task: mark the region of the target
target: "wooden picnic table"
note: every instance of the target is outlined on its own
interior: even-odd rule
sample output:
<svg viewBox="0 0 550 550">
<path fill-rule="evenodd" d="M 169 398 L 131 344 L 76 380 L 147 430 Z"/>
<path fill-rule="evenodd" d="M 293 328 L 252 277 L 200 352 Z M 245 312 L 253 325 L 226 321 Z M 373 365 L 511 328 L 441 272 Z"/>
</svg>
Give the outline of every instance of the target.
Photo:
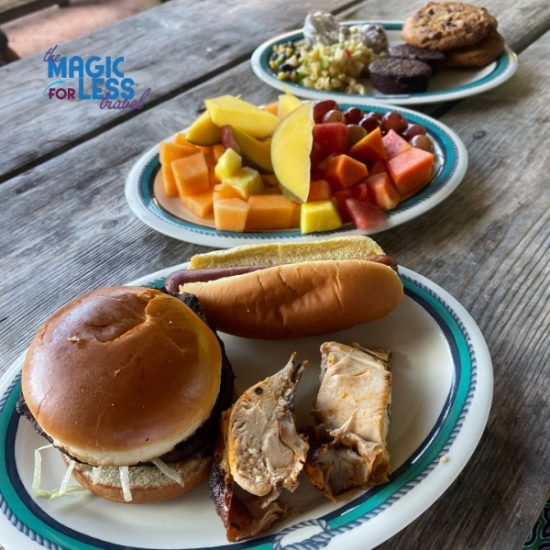
<svg viewBox="0 0 550 550">
<path fill-rule="evenodd" d="M 0 295 L 0 375 L 21 352 L 44 319 L 74 296 L 95 287 L 118 284 L 183 261 L 206 248 L 171 239 L 148 228 L 135 218 L 125 202 L 123 186 L 131 166 L 146 149 L 187 125 L 195 117 L 204 97 L 235 92 L 256 103 L 274 100 L 277 94 L 253 76 L 248 57 L 259 43 L 280 32 L 299 27 L 306 13 L 315 9 L 331 10 L 342 18 L 400 20 L 423 1 L 326 0 L 314 1 L 204 0 L 200 2 L 173 1 L 61 46 L 64 55 L 125 55 L 125 71 L 134 77 L 140 88 L 152 87 L 151 94 L 139 112 L 101 111 L 95 102 L 47 102 L 41 98 L 46 79 L 42 52 L 0 69 L 0 175 L 2 291 Z M 469 151 L 469 167 L 461 186 L 437 208 L 415 220 L 375 237 L 403 265 L 428 277 L 458 298 L 478 323 L 488 343 L 494 366 L 494 400 L 487 428 L 471 461 L 447 492 L 412 524 L 378 548 L 385 549 L 519 549 L 550 495 L 549 355 L 550 345 L 550 208 L 549 179 L 550 107 L 550 5 L 547 0 L 487 0 L 482 3 L 499 18 L 500 31 L 519 56 L 519 70 L 513 78 L 494 90 L 464 100 L 423 108 L 457 131 Z"/>
</svg>

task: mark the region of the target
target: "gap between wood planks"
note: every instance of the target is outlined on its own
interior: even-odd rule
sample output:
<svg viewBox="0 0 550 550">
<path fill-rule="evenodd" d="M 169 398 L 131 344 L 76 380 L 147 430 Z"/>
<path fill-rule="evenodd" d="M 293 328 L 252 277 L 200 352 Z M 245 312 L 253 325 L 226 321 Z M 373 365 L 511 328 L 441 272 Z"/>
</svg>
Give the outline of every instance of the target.
<svg viewBox="0 0 550 550">
<path fill-rule="evenodd" d="M 26 163 L 0 176 L 0 184 L 1 184 L 63 154 L 77 146 L 91 139 L 100 135 L 132 118 L 161 104 L 204 83 L 214 77 L 230 70 L 245 62 L 249 61 L 252 51 L 247 51 L 212 71 L 206 73 L 148 102 L 137 112 L 131 111 L 106 123 L 102 126 L 83 134 L 69 143 L 61 146 L 42 156 Z M 455 106 L 461 101 L 453 101 L 436 106 L 429 114 L 438 119 Z M 350 10 L 354 7 L 362 4 L 365 0 L 351 0 L 351 1 L 333 10 L 333 14 L 337 15 Z M 539 33 L 535 35 L 531 43 L 535 41 L 547 30 L 542 28 Z M 526 44 L 523 48 L 518 48 L 516 53 L 519 54 L 530 44 Z M 291 30 L 297 25 L 290 25 L 284 30 Z"/>
</svg>

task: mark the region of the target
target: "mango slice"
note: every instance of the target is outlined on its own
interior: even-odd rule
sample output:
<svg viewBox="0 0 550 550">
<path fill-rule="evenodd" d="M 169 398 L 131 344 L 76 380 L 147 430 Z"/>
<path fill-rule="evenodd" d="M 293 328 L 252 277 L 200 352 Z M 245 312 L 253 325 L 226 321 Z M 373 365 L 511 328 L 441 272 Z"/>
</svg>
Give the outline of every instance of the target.
<svg viewBox="0 0 550 550">
<path fill-rule="evenodd" d="M 252 104 L 233 96 L 227 95 L 205 100 L 206 107 L 212 121 L 218 127 L 229 125 L 245 132 L 251 136 L 259 138 L 270 136 L 275 130 L 279 122 L 278 118 L 272 114 Z"/>
<path fill-rule="evenodd" d="M 262 142 L 243 131 L 236 128 L 232 128 L 233 135 L 234 139 L 241 151 L 242 156 L 248 161 L 248 163 L 269 172 L 273 172 L 273 168 L 271 160 L 271 154 L 270 141 Z"/>
<path fill-rule="evenodd" d="M 221 129 L 213 123 L 207 110 L 196 119 L 186 132 L 185 136 L 188 141 L 194 144 L 201 145 L 212 145 L 221 142 Z"/>
<path fill-rule="evenodd" d="M 277 113 L 279 120 L 284 118 L 293 111 L 300 107 L 302 104 L 301 100 L 292 94 L 288 92 L 281 96 L 280 94 L 277 109 Z"/>
<path fill-rule="evenodd" d="M 313 141 L 312 131 L 314 124 L 312 103 L 308 101 L 292 112 L 279 124 L 273 136 L 271 146 L 271 158 L 275 175 L 283 188 L 284 188 L 302 202 L 306 201 L 309 193 L 310 181 L 310 170 L 311 166 L 310 157 Z"/>
</svg>

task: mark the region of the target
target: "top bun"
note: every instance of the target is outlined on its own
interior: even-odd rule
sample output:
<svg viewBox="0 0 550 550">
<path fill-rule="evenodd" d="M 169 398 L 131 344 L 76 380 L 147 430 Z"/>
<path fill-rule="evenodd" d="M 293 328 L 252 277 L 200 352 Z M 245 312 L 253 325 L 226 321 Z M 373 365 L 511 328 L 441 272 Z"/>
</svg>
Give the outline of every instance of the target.
<svg viewBox="0 0 550 550">
<path fill-rule="evenodd" d="M 23 366 L 22 381 L 23 396 L 30 411 L 40 426 L 52 439 L 54 444 L 82 462 L 99 466 L 122 466 L 148 461 L 169 451 L 178 443 L 192 435 L 210 415 L 220 389 L 222 356 L 220 345 L 214 333 L 190 308 L 178 299 L 155 290 L 135 287 L 115 287 L 95 290 L 72 301 L 47 320 L 32 341 Z"/>
</svg>

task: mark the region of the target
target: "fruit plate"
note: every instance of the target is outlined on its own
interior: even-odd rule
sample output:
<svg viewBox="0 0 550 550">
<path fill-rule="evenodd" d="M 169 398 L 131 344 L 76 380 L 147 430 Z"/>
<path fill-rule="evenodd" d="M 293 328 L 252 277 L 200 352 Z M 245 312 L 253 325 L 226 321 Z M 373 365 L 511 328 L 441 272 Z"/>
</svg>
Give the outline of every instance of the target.
<svg viewBox="0 0 550 550">
<path fill-rule="evenodd" d="M 490 356 L 481 332 L 465 309 L 441 287 L 410 270 L 401 267 L 400 272 L 405 288 L 405 297 L 397 309 L 384 319 L 337 333 L 301 339 L 276 341 L 254 340 L 221 335 L 237 376 L 238 392 L 280 369 L 294 350 L 300 359 L 309 359 L 310 364 L 298 388 L 296 407 L 299 425 L 311 423 L 310 409 L 319 383 L 320 344 L 329 339 L 392 348 L 393 396 L 388 440 L 392 471 L 389 482 L 368 491 L 354 491 L 334 504 L 326 500 L 304 480 L 292 496 L 290 515 L 265 535 L 244 543 L 228 545 L 222 525 L 208 496 L 206 484 L 175 501 L 152 505 L 129 505 L 112 503 L 89 494 L 80 493 L 55 500 L 37 499 L 32 496 L 33 451 L 45 443 L 27 421 L 18 417 L 15 406 L 20 394 L 20 372 L 23 356 L 11 366 L 0 381 L 0 539 L 9 550 L 45 547 L 51 549 L 143 549 L 224 548 L 291 549 L 344 548 L 362 550 L 374 547 L 404 528 L 439 498 L 466 465 L 484 430 L 492 400 L 492 368 Z M 58 487 L 65 470 L 61 456 L 52 449 L 42 455 L 42 487 Z M 152 274 L 132 283 L 160 288 L 165 276 L 177 267 Z"/>
<path fill-rule="evenodd" d="M 273 46 L 288 42 L 293 42 L 303 39 L 302 30 L 295 30 L 277 36 L 265 42 L 256 49 L 251 58 L 252 68 L 255 74 L 268 85 L 280 90 L 289 90 L 298 97 L 314 99 L 332 99 L 338 102 L 353 102 L 360 106 L 366 104 L 374 99 L 381 102 L 397 105 L 415 105 L 455 100 L 477 94 L 492 89 L 509 79 L 516 71 L 518 63 L 516 55 L 507 45 L 503 54 L 495 61 L 480 69 L 453 69 L 443 70 L 431 78 L 428 88 L 425 92 L 411 94 L 393 95 L 380 93 L 371 85 L 368 78 L 360 81 L 367 86 L 366 94 L 359 94 L 333 91 L 315 90 L 290 81 L 279 80 L 269 66 L 268 62 Z M 343 23 L 350 26 L 368 23 L 374 23 L 382 25 L 386 31 L 390 45 L 404 42 L 399 37 L 404 22 L 394 21 L 346 21 Z"/>
<path fill-rule="evenodd" d="M 125 193 L 130 209 L 140 220 L 155 230 L 174 238 L 205 246 L 229 248 L 238 245 L 263 243 L 276 240 L 295 241 L 315 240 L 333 235 L 372 234 L 392 228 L 415 218 L 429 211 L 451 194 L 461 181 L 467 169 L 468 158 L 466 148 L 456 133 L 440 122 L 423 114 L 404 108 L 389 107 L 375 102 L 361 105 L 362 110 L 385 113 L 391 110 L 401 113 L 412 123 L 417 123 L 425 126 L 434 143 L 436 160 L 433 177 L 427 186 L 418 193 L 408 199 L 403 201 L 394 209 L 388 212 L 386 221 L 372 230 L 359 230 L 350 224 L 334 231 L 302 235 L 298 229 L 239 233 L 227 231 L 219 231 L 194 216 L 183 206 L 178 198 L 167 197 L 164 192 L 160 167 L 158 144 L 142 155 L 132 168 L 126 180 Z M 351 104 L 341 104 L 339 108 L 344 109 L 355 105 Z"/>
</svg>

